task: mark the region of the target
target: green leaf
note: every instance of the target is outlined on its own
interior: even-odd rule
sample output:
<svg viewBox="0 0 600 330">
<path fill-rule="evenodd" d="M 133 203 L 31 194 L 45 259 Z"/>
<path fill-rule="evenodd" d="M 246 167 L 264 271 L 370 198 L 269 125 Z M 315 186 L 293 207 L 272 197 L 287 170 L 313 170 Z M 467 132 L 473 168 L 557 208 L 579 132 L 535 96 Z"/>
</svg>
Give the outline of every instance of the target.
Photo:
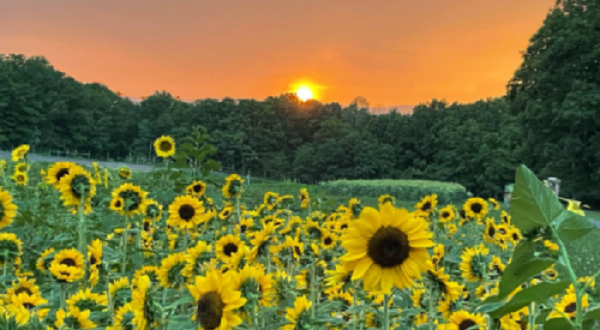
<svg viewBox="0 0 600 330">
<path fill-rule="evenodd" d="M 512 221 L 523 233 L 527 233 L 533 229 L 548 226 L 565 210 L 551 189 L 543 184 L 535 175 L 535 174 L 524 165 L 520 165 L 516 171 L 516 182 L 513 195 L 511 202 L 512 216 Z"/>
<path fill-rule="evenodd" d="M 489 303 L 486 303 L 477 307 L 476 310 L 477 313 L 489 313 L 497 310 L 502 307 L 507 303 L 505 302 L 493 302 Z"/>
<path fill-rule="evenodd" d="M 534 258 L 524 262 L 521 260 L 515 260 L 505 269 L 499 287 L 499 293 L 498 298 L 502 299 L 508 295 L 524 282 L 548 268 L 555 263 L 555 259 L 545 258 Z M 516 264 L 515 261 L 519 261 Z"/>
<path fill-rule="evenodd" d="M 543 328 L 545 330 L 574 330 L 574 329 L 570 321 L 564 318 L 554 318 L 546 321 Z"/>
<path fill-rule="evenodd" d="M 553 283 L 544 282 L 525 289 L 519 292 L 507 303 L 502 307 L 490 313 L 493 318 L 500 318 L 505 315 L 519 310 L 533 302 L 541 304 L 546 302 L 550 297 L 562 293 L 571 284 L 568 280 L 563 282 Z"/>
<path fill-rule="evenodd" d="M 541 311 L 537 314 L 537 315 L 535 319 L 535 324 L 541 324 L 545 322 L 552 311 L 552 309 L 546 309 Z"/>
<path fill-rule="evenodd" d="M 578 239 L 584 236 L 590 232 L 595 229 L 595 225 L 587 218 L 567 210 L 564 210 L 559 218 L 560 220 L 558 229 L 559 237 L 564 241 L 570 241 Z"/>
</svg>

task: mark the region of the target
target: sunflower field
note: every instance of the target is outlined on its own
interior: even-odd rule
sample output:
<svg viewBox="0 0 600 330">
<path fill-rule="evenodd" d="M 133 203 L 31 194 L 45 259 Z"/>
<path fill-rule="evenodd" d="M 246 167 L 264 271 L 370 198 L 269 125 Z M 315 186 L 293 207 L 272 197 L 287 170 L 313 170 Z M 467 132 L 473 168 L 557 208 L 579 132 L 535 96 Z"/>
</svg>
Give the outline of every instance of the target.
<svg viewBox="0 0 600 330">
<path fill-rule="evenodd" d="M 599 329 L 600 310 L 596 297 L 596 275 L 581 278 L 573 269 L 565 244 L 585 236 L 594 226 L 584 216 L 564 209 L 555 195 L 524 166 L 517 168 L 516 184 L 510 210 L 504 210 L 496 200 L 474 197 L 455 205 L 440 205 L 436 194 L 425 195 L 412 211 L 397 207 L 395 195 L 381 195 L 377 208 L 364 206 L 355 198 L 333 209 L 326 209 L 303 188 L 294 195 L 282 195 L 270 190 L 259 200 L 241 203 L 246 183 L 235 173 L 219 183 L 206 176 L 218 165 L 208 157 L 215 151 L 200 130 L 180 147 L 167 135 L 155 140 L 156 154 L 166 161 L 152 172 L 138 173 L 125 168 L 112 172 L 95 165 L 90 169 L 72 163 L 32 164 L 27 160 L 28 145 L 14 149 L 12 160 L 0 162 L 0 330 L 102 329 L 119 330 L 257 329 L 308 330 L 316 329 L 361 330 L 365 329 L 520 330 Z"/>
</svg>

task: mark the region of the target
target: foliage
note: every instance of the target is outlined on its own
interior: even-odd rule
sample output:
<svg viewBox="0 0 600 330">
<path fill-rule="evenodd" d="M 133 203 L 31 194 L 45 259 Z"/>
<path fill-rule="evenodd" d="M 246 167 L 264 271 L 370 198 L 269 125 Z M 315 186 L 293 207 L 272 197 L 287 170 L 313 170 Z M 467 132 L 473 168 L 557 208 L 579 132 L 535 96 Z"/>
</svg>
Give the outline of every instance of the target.
<svg viewBox="0 0 600 330">
<path fill-rule="evenodd" d="M 437 194 L 440 203 L 449 203 L 461 201 L 467 199 L 467 193 L 465 188 L 459 184 L 443 182 L 419 180 L 338 180 L 324 183 L 322 185 L 325 191 L 333 194 L 353 196 L 366 196 L 377 197 L 382 195 L 389 194 L 395 197 L 399 200 L 412 201 L 417 201 L 423 196 L 430 194 Z"/>
</svg>

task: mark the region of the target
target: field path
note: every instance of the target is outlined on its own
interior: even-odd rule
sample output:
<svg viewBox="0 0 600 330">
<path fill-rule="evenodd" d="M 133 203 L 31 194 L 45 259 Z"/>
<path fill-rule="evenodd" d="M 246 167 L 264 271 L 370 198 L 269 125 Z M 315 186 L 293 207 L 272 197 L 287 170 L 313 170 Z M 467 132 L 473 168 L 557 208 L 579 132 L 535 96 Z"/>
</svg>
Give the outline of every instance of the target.
<svg viewBox="0 0 600 330">
<path fill-rule="evenodd" d="M 28 154 L 28 158 L 32 161 L 48 162 L 52 163 L 57 162 L 71 162 L 79 164 L 88 166 L 92 166 L 92 160 L 65 157 L 34 155 L 36 154 Z M 133 170 L 142 171 L 150 171 L 153 166 L 137 164 L 132 164 L 120 162 L 116 162 L 96 161 L 100 166 L 110 168 L 114 168 L 127 167 Z M 6 151 L 0 151 L 0 159 L 11 159 L 11 153 Z"/>
</svg>

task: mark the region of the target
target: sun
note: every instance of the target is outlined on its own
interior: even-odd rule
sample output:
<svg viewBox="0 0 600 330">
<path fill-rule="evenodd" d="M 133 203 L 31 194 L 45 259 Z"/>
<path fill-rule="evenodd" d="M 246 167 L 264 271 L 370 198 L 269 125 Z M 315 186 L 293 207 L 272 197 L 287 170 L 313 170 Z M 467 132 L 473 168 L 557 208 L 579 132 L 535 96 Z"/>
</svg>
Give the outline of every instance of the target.
<svg viewBox="0 0 600 330">
<path fill-rule="evenodd" d="M 308 100 L 313 99 L 313 92 L 309 87 L 305 86 L 302 86 L 297 89 L 296 94 L 299 99 L 304 102 Z"/>
</svg>

